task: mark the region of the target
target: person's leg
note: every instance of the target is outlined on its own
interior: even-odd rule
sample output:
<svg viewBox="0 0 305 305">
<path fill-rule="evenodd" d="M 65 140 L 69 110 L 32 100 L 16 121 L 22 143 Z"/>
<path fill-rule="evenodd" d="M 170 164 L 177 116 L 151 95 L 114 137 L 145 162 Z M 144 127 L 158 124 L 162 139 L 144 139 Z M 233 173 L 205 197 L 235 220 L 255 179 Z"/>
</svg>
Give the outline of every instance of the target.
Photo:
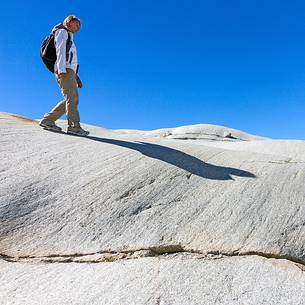
<svg viewBox="0 0 305 305">
<path fill-rule="evenodd" d="M 52 110 L 44 115 L 42 121 L 41 119 L 40 124 L 45 125 L 55 125 L 55 121 L 61 117 L 66 111 L 66 102 L 65 97 L 64 95 L 64 99 L 57 104 Z M 57 76 L 55 74 L 56 78 L 56 79 L 60 87 Z"/>
<path fill-rule="evenodd" d="M 67 72 L 60 78 L 57 77 L 57 80 L 62 92 L 64 98 L 65 104 L 65 109 L 68 121 L 68 126 L 70 127 L 77 128 L 81 128 L 80 123 L 80 116 L 78 110 L 78 90 L 75 72 L 71 69 L 67 69 Z"/>
<path fill-rule="evenodd" d="M 60 102 L 48 113 L 46 113 L 41 121 L 41 123 L 50 124 L 55 124 L 55 121 L 61 117 L 65 112 L 66 104 L 65 100 L 64 100 Z"/>
<path fill-rule="evenodd" d="M 64 100 L 54 107 L 51 112 L 45 115 L 43 120 L 39 123 L 44 128 L 43 124 L 52 125 L 52 121 L 54 125 L 54 121 L 60 117 L 65 111 L 67 116 L 68 122 L 68 127 L 67 132 L 73 134 L 85 136 L 89 134 L 89 132 L 82 129 L 80 123 L 80 116 L 78 110 L 78 88 L 77 83 L 76 76 L 75 72 L 71 69 L 66 69 L 68 71 L 59 78 L 56 74 L 56 78 L 59 85 L 64 98 Z"/>
</svg>

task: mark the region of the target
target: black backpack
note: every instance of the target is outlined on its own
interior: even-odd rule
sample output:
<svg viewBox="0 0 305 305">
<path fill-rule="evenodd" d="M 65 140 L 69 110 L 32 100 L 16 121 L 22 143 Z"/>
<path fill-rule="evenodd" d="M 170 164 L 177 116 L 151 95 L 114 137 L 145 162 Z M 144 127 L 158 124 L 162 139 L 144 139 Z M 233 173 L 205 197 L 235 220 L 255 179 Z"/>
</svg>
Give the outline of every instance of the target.
<svg viewBox="0 0 305 305">
<path fill-rule="evenodd" d="M 54 66 L 57 59 L 56 50 L 54 40 L 56 31 L 60 29 L 63 29 L 68 30 L 63 26 L 58 28 L 45 38 L 40 48 L 40 56 L 42 60 L 48 69 L 49 70 L 53 73 L 54 73 Z M 68 37 L 66 45 L 66 59 L 68 59 L 69 53 L 70 47 L 71 49 L 72 43 L 71 38 L 69 32 L 68 33 Z"/>
</svg>

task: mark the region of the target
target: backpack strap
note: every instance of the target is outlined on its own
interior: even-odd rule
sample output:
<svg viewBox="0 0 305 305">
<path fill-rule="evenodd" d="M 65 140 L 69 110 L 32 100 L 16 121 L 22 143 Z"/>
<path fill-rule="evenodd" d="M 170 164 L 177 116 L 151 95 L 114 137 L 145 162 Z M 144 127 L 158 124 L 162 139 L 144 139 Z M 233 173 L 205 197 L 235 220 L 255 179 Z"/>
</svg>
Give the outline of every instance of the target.
<svg viewBox="0 0 305 305">
<path fill-rule="evenodd" d="M 68 38 L 66 44 L 66 61 L 68 61 L 69 56 L 69 52 L 71 48 L 72 44 L 71 36 L 69 31 L 67 31 L 68 33 Z"/>
</svg>

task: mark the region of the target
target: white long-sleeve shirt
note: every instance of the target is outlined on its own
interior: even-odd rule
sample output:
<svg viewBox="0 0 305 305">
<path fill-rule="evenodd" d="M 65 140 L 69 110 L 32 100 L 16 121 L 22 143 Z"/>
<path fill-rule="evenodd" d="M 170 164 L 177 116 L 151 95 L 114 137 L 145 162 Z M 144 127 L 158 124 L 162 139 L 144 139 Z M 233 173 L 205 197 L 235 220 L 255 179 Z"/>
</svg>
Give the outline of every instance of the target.
<svg viewBox="0 0 305 305">
<path fill-rule="evenodd" d="M 73 69 L 77 73 L 78 61 L 76 47 L 73 40 L 73 34 L 71 33 L 68 34 L 67 30 L 63 29 L 60 29 L 55 32 L 55 36 L 54 40 L 55 44 L 57 58 L 54 69 L 55 73 L 66 73 L 66 69 L 68 68 Z M 68 37 L 68 35 L 70 35 L 72 44 L 70 49 L 69 51 L 68 58 L 66 58 L 66 45 Z"/>
</svg>

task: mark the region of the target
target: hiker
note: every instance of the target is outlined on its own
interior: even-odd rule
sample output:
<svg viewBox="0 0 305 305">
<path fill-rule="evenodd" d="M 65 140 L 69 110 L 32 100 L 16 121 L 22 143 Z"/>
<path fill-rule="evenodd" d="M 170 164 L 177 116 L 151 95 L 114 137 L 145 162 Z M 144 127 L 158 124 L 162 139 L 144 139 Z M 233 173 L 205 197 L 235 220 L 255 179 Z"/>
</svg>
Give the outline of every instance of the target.
<svg viewBox="0 0 305 305">
<path fill-rule="evenodd" d="M 81 28 L 81 22 L 76 16 L 70 15 L 64 20 L 63 24 L 59 24 L 54 27 L 50 36 L 49 37 L 53 36 L 54 42 L 52 46 L 54 50 L 53 52 L 56 59 L 55 65 L 52 61 L 51 68 L 48 67 L 50 71 L 54 72 L 57 81 L 63 96 L 63 100 L 56 105 L 49 113 L 46 113 L 39 123 L 40 126 L 46 129 L 56 131 L 61 131 L 61 128 L 55 124 L 55 121 L 61 117 L 66 112 L 68 123 L 67 133 L 83 136 L 89 135 L 89 131 L 82 129 L 80 122 L 80 118 L 78 110 L 78 88 L 82 88 L 82 83 L 78 75 L 78 67 L 79 69 L 76 47 L 73 40 L 73 35 Z M 55 54 L 55 49 L 56 51 L 56 57 Z"/>
</svg>

